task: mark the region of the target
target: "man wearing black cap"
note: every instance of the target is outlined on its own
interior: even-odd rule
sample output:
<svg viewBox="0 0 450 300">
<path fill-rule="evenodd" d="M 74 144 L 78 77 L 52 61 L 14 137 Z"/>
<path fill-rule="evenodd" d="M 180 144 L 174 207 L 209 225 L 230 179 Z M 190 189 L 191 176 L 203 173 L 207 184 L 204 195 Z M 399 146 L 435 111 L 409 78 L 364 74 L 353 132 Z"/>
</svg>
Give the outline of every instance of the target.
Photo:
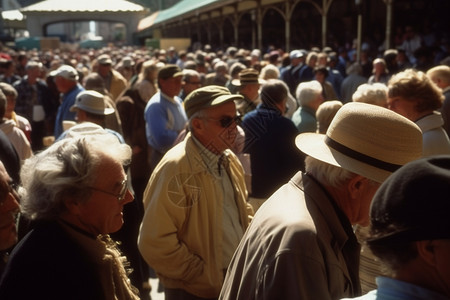
<svg viewBox="0 0 450 300">
<path fill-rule="evenodd" d="M 412 162 L 401 168 L 385 181 L 375 195 L 370 210 L 371 219 L 370 234 L 366 242 L 370 249 L 386 268 L 388 277 L 376 277 L 378 289 L 356 299 L 366 300 L 407 299 L 450 299 L 450 219 L 448 215 L 450 208 L 450 156 L 435 156 Z"/>
<path fill-rule="evenodd" d="M 145 108 L 144 114 L 146 123 L 146 131 L 147 141 L 151 149 L 150 160 L 151 168 L 154 169 L 162 157 L 173 145 L 179 133 L 185 128 L 187 120 L 185 112 L 181 104 L 182 100 L 178 96 L 181 90 L 183 73 L 179 67 L 175 65 L 170 64 L 163 67 L 158 73 L 158 85 L 160 90 L 149 100 Z"/>
<path fill-rule="evenodd" d="M 248 224 L 252 210 L 248 203 L 243 169 L 236 156 L 229 149 L 236 142 L 238 118 L 234 101 L 242 97 L 231 93 L 224 87 L 212 85 L 194 90 L 185 100 L 185 107 L 190 131 L 184 140 L 168 151 L 153 172 L 144 195 L 145 214 L 142 224 L 138 243 L 141 254 L 147 262 L 157 273 L 165 288 L 166 300 L 181 299 L 218 299 L 225 273 L 232 256 Z"/>
</svg>

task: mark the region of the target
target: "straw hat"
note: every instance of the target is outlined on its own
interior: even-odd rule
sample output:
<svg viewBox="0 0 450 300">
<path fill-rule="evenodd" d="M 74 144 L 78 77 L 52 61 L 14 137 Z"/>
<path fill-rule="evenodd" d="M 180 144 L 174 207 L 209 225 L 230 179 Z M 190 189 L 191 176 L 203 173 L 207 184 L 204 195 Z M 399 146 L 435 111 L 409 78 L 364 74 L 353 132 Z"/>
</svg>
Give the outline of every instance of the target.
<svg viewBox="0 0 450 300">
<path fill-rule="evenodd" d="M 239 79 L 236 79 L 232 80 L 232 84 L 236 86 L 239 86 L 249 84 L 264 84 L 265 80 L 259 78 L 259 72 L 256 70 L 252 68 L 248 68 L 243 70 L 239 73 Z"/>
<path fill-rule="evenodd" d="M 115 112 L 115 109 L 107 107 L 104 100 L 104 95 L 96 91 L 92 90 L 88 90 L 81 92 L 77 95 L 75 103 L 70 109 L 71 112 L 75 112 L 79 109 L 86 111 L 93 114 L 100 115 L 109 115 Z"/>
<path fill-rule="evenodd" d="M 337 166 L 375 181 L 382 182 L 393 172 L 403 165 L 422 156 L 422 133 L 417 125 L 399 114 L 382 107 L 364 103 L 353 102 L 344 105 L 337 113 L 327 130 L 326 135 L 314 133 L 303 133 L 297 136 L 296 141 L 297 147 L 306 154 L 324 162 Z"/>
</svg>

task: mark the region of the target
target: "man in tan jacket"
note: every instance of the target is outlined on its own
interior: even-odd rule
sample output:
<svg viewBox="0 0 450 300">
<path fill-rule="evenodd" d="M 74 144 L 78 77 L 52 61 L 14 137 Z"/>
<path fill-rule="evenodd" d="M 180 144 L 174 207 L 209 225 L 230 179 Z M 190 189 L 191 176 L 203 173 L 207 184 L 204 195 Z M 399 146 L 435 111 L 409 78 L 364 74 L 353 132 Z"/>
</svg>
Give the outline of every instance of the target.
<svg viewBox="0 0 450 300">
<path fill-rule="evenodd" d="M 250 220 L 252 210 L 248 203 L 243 169 L 236 156 L 230 151 L 237 135 L 237 124 L 239 120 L 233 100 L 243 98 L 239 95 L 232 95 L 226 88 L 214 85 L 201 88 L 191 92 L 184 102 L 190 130 L 185 139 L 167 152 L 154 170 L 144 193 L 145 214 L 142 224 L 138 243 L 141 254 L 150 266 L 154 269 L 165 288 L 165 300 L 184 299 L 216 299 L 219 295 L 226 270 L 233 254 Z"/>
<path fill-rule="evenodd" d="M 331 299 L 360 295 L 361 291 L 359 280 L 359 259 L 360 247 L 353 232 L 352 225 L 357 224 L 367 226 L 369 222 L 369 208 L 372 197 L 382 182 L 394 171 L 406 162 L 419 158 L 422 153 L 421 131 L 413 122 L 384 108 L 364 103 L 350 103 L 343 106 L 335 116 L 326 134 L 304 133 L 297 136 L 295 145 L 308 155 L 305 162 L 306 173 L 299 172 L 287 183 L 278 189 L 258 210 L 236 251 L 230 264 L 219 299 L 241 300 L 264 299 L 304 300 Z"/>
</svg>

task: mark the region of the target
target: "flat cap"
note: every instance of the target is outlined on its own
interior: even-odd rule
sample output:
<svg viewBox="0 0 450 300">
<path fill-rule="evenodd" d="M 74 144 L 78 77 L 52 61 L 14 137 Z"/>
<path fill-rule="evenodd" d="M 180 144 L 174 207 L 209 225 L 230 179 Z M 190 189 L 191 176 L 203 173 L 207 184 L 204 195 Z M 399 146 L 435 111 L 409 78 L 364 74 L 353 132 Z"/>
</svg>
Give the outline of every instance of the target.
<svg viewBox="0 0 450 300">
<path fill-rule="evenodd" d="M 223 104 L 230 101 L 241 99 L 243 99 L 242 95 L 235 94 L 231 94 L 227 88 L 221 86 L 212 85 L 193 90 L 187 97 L 184 102 L 184 106 L 188 119 L 195 113 L 201 110 L 211 107 Z"/>
<path fill-rule="evenodd" d="M 160 69 L 158 73 L 158 79 L 167 79 L 183 75 L 182 71 L 177 65 L 171 64 L 167 64 Z"/>
<path fill-rule="evenodd" d="M 408 163 L 392 174 L 381 186 L 375 195 L 371 207 L 372 237 L 367 240 L 369 245 L 386 245 L 398 242 L 408 242 L 437 239 L 450 239 L 450 156 L 436 156 L 425 158 Z"/>
<path fill-rule="evenodd" d="M 104 54 L 100 55 L 97 59 L 97 62 L 102 65 L 112 65 L 112 60 L 110 56 L 106 54 Z"/>
</svg>

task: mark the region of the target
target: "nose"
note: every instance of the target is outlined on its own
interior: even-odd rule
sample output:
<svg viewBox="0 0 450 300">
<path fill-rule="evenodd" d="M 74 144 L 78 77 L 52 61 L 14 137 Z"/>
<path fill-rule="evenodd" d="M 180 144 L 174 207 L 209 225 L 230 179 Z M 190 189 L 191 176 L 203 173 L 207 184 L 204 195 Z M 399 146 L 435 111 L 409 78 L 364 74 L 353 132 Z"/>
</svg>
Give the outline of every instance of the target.
<svg viewBox="0 0 450 300">
<path fill-rule="evenodd" d="M 20 206 L 18 202 L 18 199 L 12 194 L 14 193 L 9 192 L 6 197 L 6 199 L 0 207 L 0 210 L 3 212 L 10 212 L 15 213 L 19 212 L 20 208 Z"/>
<path fill-rule="evenodd" d="M 125 197 L 123 201 L 123 205 L 124 205 L 133 201 L 134 200 L 134 196 L 133 195 L 129 189 L 128 188 L 125 196 Z"/>
</svg>

